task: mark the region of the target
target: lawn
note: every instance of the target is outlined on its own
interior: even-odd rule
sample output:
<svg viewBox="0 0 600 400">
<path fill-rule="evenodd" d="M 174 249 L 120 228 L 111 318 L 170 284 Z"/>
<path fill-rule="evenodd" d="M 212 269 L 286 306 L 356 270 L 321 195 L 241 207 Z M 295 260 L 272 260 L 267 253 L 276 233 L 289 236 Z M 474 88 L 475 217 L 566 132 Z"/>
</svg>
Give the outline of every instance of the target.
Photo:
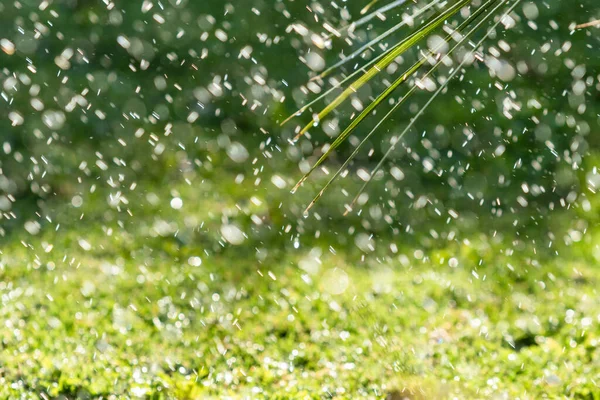
<svg viewBox="0 0 600 400">
<path fill-rule="evenodd" d="M 208 178 L 198 175 L 194 180 L 170 182 L 168 189 L 156 182 L 142 182 L 132 191 L 98 191 L 51 203 L 53 219 L 29 224 L 6 235 L 0 248 L 1 338 L 0 398 L 47 398 L 386 398 L 390 399 L 467 398 L 598 398 L 600 377 L 600 303 L 595 258 L 590 254 L 597 236 L 592 228 L 582 238 L 571 230 L 572 240 L 557 239 L 551 248 L 542 248 L 534 237 L 482 233 L 481 228 L 462 234 L 453 221 L 441 229 L 386 235 L 383 230 L 371 237 L 363 233 L 356 215 L 334 226 L 351 230 L 342 235 L 328 227 L 328 218 L 305 217 L 290 225 L 290 195 L 279 179 L 261 186 L 221 167 Z M 323 215 L 337 215 L 335 195 L 316 210 Z M 559 222 L 576 220 L 578 210 L 568 215 L 557 211 L 552 218 Z"/>
</svg>

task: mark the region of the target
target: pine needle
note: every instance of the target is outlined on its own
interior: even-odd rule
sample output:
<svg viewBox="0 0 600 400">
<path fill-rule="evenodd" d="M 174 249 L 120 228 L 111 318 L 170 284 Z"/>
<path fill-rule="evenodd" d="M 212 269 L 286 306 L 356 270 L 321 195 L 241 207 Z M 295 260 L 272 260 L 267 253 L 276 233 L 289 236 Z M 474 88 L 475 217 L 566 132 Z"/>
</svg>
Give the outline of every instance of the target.
<svg viewBox="0 0 600 400">
<path fill-rule="evenodd" d="M 306 125 L 296 136 L 293 141 L 297 140 L 311 128 L 316 125 L 333 110 L 337 108 L 340 104 L 352 94 L 355 93 L 364 85 L 388 66 L 399 56 L 409 49 L 435 29 L 444 23 L 446 19 L 454 15 L 464 6 L 468 4 L 471 0 L 458 0 L 455 4 L 444 10 L 440 15 L 399 43 L 388 54 L 375 64 L 360 78 L 355 81 L 313 118 L 313 121 Z"/>
<path fill-rule="evenodd" d="M 490 27 L 482 39 L 475 45 L 474 49 L 470 51 L 468 57 L 464 57 L 460 64 L 454 69 L 448 78 L 429 99 L 426 103 L 412 119 L 400 136 L 404 135 L 415 123 L 428 107 L 458 73 L 462 69 L 468 58 L 470 58 L 482 44 L 495 30 L 505 17 L 511 13 L 522 0 L 515 0 L 512 6 L 510 6 L 500 19 Z M 395 147 L 398 142 L 393 143 L 377 165 L 371 172 L 368 178 L 362 186 L 344 213 L 345 216 L 352 210 L 358 199 L 371 181 L 395 148 Z M 509 1 L 507 0 L 502 3 L 505 4 Z"/>
<path fill-rule="evenodd" d="M 380 42 L 403 27 L 407 25 L 407 19 L 402 21 L 362 46 L 358 49 L 334 64 L 317 76 L 310 79 L 314 80 L 325 77 L 338 68 L 343 65 L 362 54 L 368 49 Z M 412 14 L 408 20 L 413 20 L 418 18 L 436 5 L 440 3 L 441 0 L 434 0 L 429 3 Z"/>
<path fill-rule="evenodd" d="M 600 25 L 600 20 L 594 20 L 596 21 L 591 21 L 586 23 L 580 24 L 575 26 L 575 29 L 581 29 Z"/>
<path fill-rule="evenodd" d="M 419 88 L 415 85 L 410 88 L 408 92 L 404 95 L 384 117 L 380 119 L 376 125 L 366 136 L 354 150 L 352 154 L 347 158 L 343 164 L 319 192 L 311 202 L 305 211 L 307 211 L 311 208 L 340 174 L 355 157 L 360 149 L 370 138 L 384 121 L 394 112 Z M 505 4 L 503 1 L 494 8 L 478 23 L 454 45 L 452 49 L 429 70 L 421 79 L 427 78 L 444 62 L 447 57 L 460 47 L 490 18 L 494 16 L 497 10 Z M 301 179 L 293 190 L 297 189 L 305 180 L 347 137 L 357 124 L 353 125 L 351 124 L 334 142 L 330 147 Z M 466 20 L 453 32 L 444 39 L 447 42 L 458 33 L 460 33 L 469 26 L 487 10 L 499 0 L 489 0 L 483 5 Z M 405 74 L 409 73 L 410 70 L 418 68 L 440 48 L 438 47 L 430 51 L 409 69 Z M 406 131 L 398 137 L 399 141 L 406 132 Z M 373 110 L 365 110 L 367 114 Z"/>
<path fill-rule="evenodd" d="M 381 7 L 362 17 L 356 21 L 344 26 L 337 29 L 336 33 L 340 33 L 349 30 L 354 29 L 365 24 L 371 20 L 379 15 L 382 15 L 391 10 L 404 4 L 408 0 L 396 0 L 391 3 Z M 326 37 L 330 38 L 334 35 L 331 34 Z"/>
</svg>

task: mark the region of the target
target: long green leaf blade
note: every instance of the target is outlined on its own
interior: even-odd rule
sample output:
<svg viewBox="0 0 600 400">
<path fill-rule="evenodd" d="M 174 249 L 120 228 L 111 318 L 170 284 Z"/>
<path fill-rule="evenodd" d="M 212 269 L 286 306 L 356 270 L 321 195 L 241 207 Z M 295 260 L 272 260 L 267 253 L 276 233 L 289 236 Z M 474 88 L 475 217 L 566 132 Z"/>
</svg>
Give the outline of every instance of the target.
<svg viewBox="0 0 600 400">
<path fill-rule="evenodd" d="M 483 37 L 474 47 L 474 49 L 469 52 L 469 57 L 465 57 L 463 59 L 456 69 L 454 69 L 448 78 L 432 96 L 413 118 L 401 134 L 402 137 L 413 125 L 435 99 L 458 73 L 462 69 L 468 58 L 473 55 L 482 44 L 492 33 L 502 21 L 507 16 L 512 12 L 521 1 L 522 0 L 516 0 L 505 12 L 499 20 L 492 25 Z M 391 154 L 398 142 L 398 140 L 390 146 L 390 147 L 370 174 L 369 177 L 362 186 L 348 207 L 344 215 L 347 215 L 353 208 L 361 194 L 362 194 L 375 175 L 383 165 L 383 164 Z M 505 4 L 509 1 L 507 0 L 502 3 Z"/>
<path fill-rule="evenodd" d="M 337 29 L 335 33 L 341 33 L 347 30 L 354 29 L 363 25 L 367 23 L 377 16 L 382 15 L 391 10 L 404 4 L 408 0 L 396 0 L 392 2 L 375 10 L 353 22 Z M 366 7 L 361 10 L 361 13 L 368 7 L 373 5 L 373 2 Z M 326 36 L 328 39 L 335 35 L 333 33 Z"/>
<path fill-rule="evenodd" d="M 362 46 L 358 49 L 326 69 L 326 70 L 311 80 L 327 77 L 326 76 L 335 70 L 358 56 L 371 47 L 380 42 L 403 27 L 407 25 L 407 21 L 402 21 Z M 419 17 L 436 5 L 440 3 L 441 0 L 433 0 L 413 14 L 410 18 L 415 19 Z"/>
<path fill-rule="evenodd" d="M 439 26 L 448 18 L 454 15 L 464 6 L 473 0 L 458 0 L 455 4 L 449 7 L 431 22 L 417 31 L 401 42 L 388 54 L 367 71 L 363 76 L 358 79 L 347 88 L 335 99 L 322 110 L 313 121 L 305 126 L 296 136 L 293 140 L 296 140 L 309 130 L 311 127 L 320 121 L 343 102 L 347 98 L 389 65 L 392 61 L 405 52 Z"/>
<path fill-rule="evenodd" d="M 306 213 L 313 206 L 335 180 L 356 156 L 362 147 L 372 136 L 383 123 L 413 94 L 417 87 L 413 86 L 378 122 L 362 140 L 345 161 L 317 194 L 305 210 Z M 450 55 L 467 41 L 473 33 L 481 27 L 489 18 L 493 17 L 499 8 L 507 2 L 503 1 L 491 10 L 473 29 L 460 39 L 457 43 L 447 54 Z M 432 73 L 445 61 L 441 58 L 423 77 L 427 77 Z M 499 0 L 489 0 L 477 11 L 486 9 Z M 396 138 L 400 141 L 406 132 L 404 132 Z"/>
<path fill-rule="evenodd" d="M 295 117 L 300 115 L 308 109 L 313 105 L 318 102 L 324 98 L 336 89 L 342 86 L 356 76 L 361 73 L 366 73 L 368 68 L 379 61 L 389 53 L 394 50 L 394 46 L 389 48 L 375 58 L 353 72 L 342 80 L 341 82 L 337 83 L 332 87 L 311 101 L 289 116 L 279 124 L 282 126 L 288 122 Z M 417 12 L 411 16 L 412 19 L 417 18 Z M 435 0 L 429 4 L 437 3 L 441 0 Z M 311 80 L 322 77 L 320 76 L 316 77 L 311 79 Z M 329 69 L 337 68 L 337 66 L 333 66 Z M 423 9 L 429 7 L 428 3 Z M 344 59 L 340 65 L 342 65 L 346 59 Z"/>
<path fill-rule="evenodd" d="M 422 57 L 416 62 L 387 88 L 372 102 L 362 111 L 358 117 L 354 119 L 334 141 L 327 150 L 301 179 L 291 191 L 295 191 L 321 163 L 325 161 L 329 156 L 351 133 L 381 102 L 388 98 L 395 89 L 403 83 L 423 65 L 429 57 L 433 56 L 439 48 L 428 51 L 428 55 Z M 499 0 L 487 0 L 489 1 L 480 7 L 453 32 L 445 37 L 444 41 L 449 42 L 456 33 L 461 33 L 467 28 L 493 4 Z M 481 24 L 480 23 L 458 42 L 448 54 L 450 54 L 460 46 Z M 396 109 L 417 89 L 414 85 L 401 100 L 393 107 Z M 422 78 L 425 78 L 432 74 L 443 61 L 443 59 L 435 64 Z M 382 122 L 381 120 L 376 127 Z"/>
</svg>

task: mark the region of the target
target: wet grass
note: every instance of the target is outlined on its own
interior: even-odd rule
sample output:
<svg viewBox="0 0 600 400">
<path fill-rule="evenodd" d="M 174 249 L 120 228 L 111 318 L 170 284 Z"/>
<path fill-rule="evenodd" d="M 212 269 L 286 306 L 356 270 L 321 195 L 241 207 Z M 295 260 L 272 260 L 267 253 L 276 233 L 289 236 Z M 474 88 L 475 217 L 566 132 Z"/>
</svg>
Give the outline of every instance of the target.
<svg viewBox="0 0 600 400">
<path fill-rule="evenodd" d="M 597 398 L 600 375 L 600 307 L 597 273 L 591 253 L 597 237 L 591 229 L 582 241 L 551 256 L 528 239 L 520 242 L 501 235 L 470 234 L 457 239 L 441 234 L 434 246 L 418 246 L 418 240 L 402 241 L 402 237 L 377 235 L 373 252 L 355 244 L 353 235 L 335 233 L 330 221 L 311 226 L 309 220 L 285 232 L 290 210 L 280 206 L 284 191 L 256 191 L 250 179 L 238 185 L 226 174 L 201 187 L 174 182 L 168 192 L 155 187 L 139 187 L 125 203 L 109 208 L 104 192 L 88 196 L 80 209 L 61 202 L 52 223 L 46 222 L 38 235 L 15 231 L 5 238 L 0 251 L 1 339 L 0 397 L 5 398 L 266 398 L 386 398 L 390 399 L 461 398 Z M 223 223 L 236 223 L 249 236 L 239 245 L 228 244 L 219 231 Z M 183 209 L 174 211 L 168 204 L 173 195 L 183 198 Z M 252 223 L 255 215 L 263 222 Z"/>
</svg>

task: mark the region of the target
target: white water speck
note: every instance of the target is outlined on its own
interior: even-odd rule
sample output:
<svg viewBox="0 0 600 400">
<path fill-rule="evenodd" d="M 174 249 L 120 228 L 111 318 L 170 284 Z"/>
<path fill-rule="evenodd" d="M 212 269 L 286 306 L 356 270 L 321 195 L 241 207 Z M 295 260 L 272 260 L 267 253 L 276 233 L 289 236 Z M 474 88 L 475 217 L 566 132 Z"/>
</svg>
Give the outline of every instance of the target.
<svg viewBox="0 0 600 400">
<path fill-rule="evenodd" d="M 175 197 L 171 200 L 170 205 L 172 209 L 178 210 L 182 208 L 183 204 L 183 203 L 182 199 L 178 197 Z"/>
<path fill-rule="evenodd" d="M 287 184 L 286 182 L 281 176 L 277 175 L 273 175 L 271 178 L 271 182 L 278 188 L 280 189 L 284 189 L 285 188 Z"/>
<path fill-rule="evenodd" d="M 233 142 L 227 149 L 227 154 L 234 162 L 238 163 L 242 163 L 248 159 L 249 155 L 247 150 L 241 143 L 237 142 Z"/>
<path fill-rule="evenodd" d="M 231 224 L 226 224 L 221 227 L 221 233 L 224 239 L 228 242 L 233 245 L 239 245 L 243 243 L 245 239 L 243 232 L 238 226 Z"/>
<path fill-rule="evenodd" d="M 323 57 L 317 53 L 316 52 L 312 52 L 308 54 L 306 58 L 308 67 L 312 70 L 315 71 L 320 71 L 324 69 L 325 65 L 325 61 Z"/>
<path fill-rule="evenodd" d="M 92 247 L 90 243 L 84 239 L 79 239 L 78 243 L 81 248 L 85 251 L 87 251 L 91 250 Z"/>
<path fill-rule="evenodd" d="M 339 268 L 335 268 L 326 272 L 324 276 L 324 289 L 332 294 L 341 294 L 345 292 L 349 285 L 349 278 L 346 272 Z"/>
<path fill-rule="evenodd" d="M 24 226 L 25 229 L 29 234 L 33 235 L 37 235 L 39 232 L 41 228 L 40 224 L 36 221 L 27 221 Z"/>
<path fill-rule="evenodd" d="M 371 252 L 375 250 L 375 243 L 373 239 L 370 235 L 363 233 L 361 233 L 355 236 L 355 243 L 358 248 L 362 251 L 366 253 L 367 253 Z"/>
<path fill-rule="evenodd" d="M 200 257 L 196 256 L 189 257 L 188 264 L 195 267 L 199 267 L 202 263 L 202 261 Z"/>
</svg>

